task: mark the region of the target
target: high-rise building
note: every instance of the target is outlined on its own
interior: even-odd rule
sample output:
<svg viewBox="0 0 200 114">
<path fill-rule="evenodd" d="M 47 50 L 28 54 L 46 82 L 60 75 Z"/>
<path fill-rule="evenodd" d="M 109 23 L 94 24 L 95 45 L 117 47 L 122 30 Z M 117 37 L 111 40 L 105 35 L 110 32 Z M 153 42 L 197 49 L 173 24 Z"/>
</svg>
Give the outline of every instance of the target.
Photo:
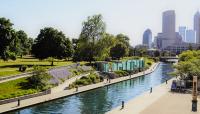
<svg viewBox="0 0 200 114">
<path fill-rule="evenodd" d="M 179 33 L 181 36 L 182 37 L 182 41 L 186 42 L 186 27 L 184 26 L 180 26 L 179 29 Z"/>
<path fill-rule="evenodd" d="M 175 37 L 175 11 L 173 10 L 170 10 L 163 12 L 162 21 L 162 32 L 165 36 L 167 39 L 174 39 Z"/>
<path fill-rule="evenodd" d="M 197 14 L 194 15 L 194 29 L 196 32 L 196 43 L 200 43 L 200 15 L 199 11 L 195 13 Z"/>
<path fill-rule="evenodd" d="M 196 32 L 194 30 L 188 29 L 190 30 L 186 30 L 186 42 L 189 43 L 196 43 L 195 39 L 196 41 Z"/>
<path fill-rule="evenodd" d="M 152 33 L 150 29 L 149 29 L 145 30 L 145 31 L 143 35 L 143 45 L 147 45 L 148 48 L 151 48 L 152 42 Z"/>
<path fill-rule="evenodd" d="M 180 35 L 176 33 L 175 28 L 176 27 L 175 23 L 176 25 L 175 20 L 175 11 L 173 10 L 169 10 L 164 12 L 163 11 L 162 18 L 162 33 L 158 33 L 157 37 L 154 38 L 156 38 L 157 46 L 159 49 L 163 49 L 167 47 L 168 46 L 176 44 L 178 42 L 180 42 L 180 38 L 179 37 Z"/>
</svg>

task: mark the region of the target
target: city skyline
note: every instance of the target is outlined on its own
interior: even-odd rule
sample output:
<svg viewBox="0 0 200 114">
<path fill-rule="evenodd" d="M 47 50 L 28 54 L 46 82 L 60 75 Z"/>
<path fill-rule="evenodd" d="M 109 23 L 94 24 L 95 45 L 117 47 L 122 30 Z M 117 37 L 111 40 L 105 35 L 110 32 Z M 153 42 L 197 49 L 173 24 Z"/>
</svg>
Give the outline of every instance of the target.
<svg viewBox="0 0 200 114">
<path fill-rule="evenodd" d="M 200 5 L 200 1 L 194 0 L 193 2 L 185 0 L 179 0 L 175 1 L 171 0 L 166 1 L 156 0 L 149 1 L 147 0 L 138 1 L 138 0 L 133 1 L 129 0 L 124 1 L 120 0 L 115 1 L 113 5 L 113 0 L 109 1 L 104 0 L 100 1 L 95 1 L 87 0 L 83 2 L 78 0 L 72 1 L 66 1 L 62 0 L 56 1 L 48 0 L 41 1 L 37 0 L 33 1 L 22 1 L 14 0 L 12 1 L 2 1 L 0 5 L 0 16 L 10 19 L 16 29 L 21 29 L 25 31 L 30 37 L 36 37 L 41 29 L 47 26 L 51 26 L 63 31 L 65 34 L 71 38 L 76 38 L 79 36 L 82 26 L 82 22 L 88 18 L 86 17 L 96 14 L 102 14 L 106 23 L 107 27 L 107 32 L 115 35 L 119 33 L 123 33 L 129 36 L 131 41 L 131 45 L 136 45 L 142 43 L 142 36 L 144 31 L 148 28 L 152 29 L 153 38 L 157 33 L 162 31 L 162 13 L 167 10 L 175 10 L 176 16 L 176 31 L 178 31 L 178 26 L 182 25 L 187 26 L 192 29 L 193 25 L 193 17 L 195 13 L 199 10 Z M 177 6 L 177 3 L 181 3 L 181 5 Z M 140 11 L 138 14 L 138 10 Z"/>
</svg>

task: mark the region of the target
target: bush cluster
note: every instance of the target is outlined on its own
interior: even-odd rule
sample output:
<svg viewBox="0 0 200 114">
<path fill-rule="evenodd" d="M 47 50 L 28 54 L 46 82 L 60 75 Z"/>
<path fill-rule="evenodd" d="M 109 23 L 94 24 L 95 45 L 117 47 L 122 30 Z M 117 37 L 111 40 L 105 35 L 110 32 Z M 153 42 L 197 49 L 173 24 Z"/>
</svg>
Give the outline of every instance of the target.
<svg viewBox="0 0 200 114">
<path fill-rule="evenodd" d="M 96 74 L 94 73 L 91 74 L 87 76 L 84 76 L 77 80 L 71 84 L 70 84 L 69 88 L 72 89 L 70 88 L 74 88 L 78 86 L 83 86 L 93 84 L 98 83 L 104 80 L 102 79 L 104 78 L 102 78 Z"/>
<path fill-rule="evenodd" d="M 114 71 L 114 73 L 118 75 L 120 77 L 126 76 L 129 75 L 129 72 L 121 70 L 117 70 L 119 71 Z"/>
</svg>

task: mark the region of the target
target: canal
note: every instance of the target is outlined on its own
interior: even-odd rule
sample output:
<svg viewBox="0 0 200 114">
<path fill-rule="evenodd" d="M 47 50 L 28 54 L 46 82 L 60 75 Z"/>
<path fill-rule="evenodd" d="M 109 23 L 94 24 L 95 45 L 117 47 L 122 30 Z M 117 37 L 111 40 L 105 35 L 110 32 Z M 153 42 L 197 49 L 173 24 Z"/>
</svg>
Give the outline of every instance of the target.
<svg viewBox="0 0 200 114">
<path fill-rule="evenodd" d="M 146 91 L 149 91 L 150 87 L 154 87 L 162 83 L 167 79 L 168 79 L 172 78 L 167 74 L 172 71 L 174 70 L 170 64 L 161 63 L 158 67 L 153 73 L 133 79 L 121 82 L 105 87 L 100 88 L 86 92 L 75 95 L 68 97 L 56 100 L 41 104 L 26 108 L 12 112 L 8 113 L 11 114 L 103 114 L 108 111 L 120 105 L 121 105 L 121 101 L 128 101 L 140 95 Z"/>
</svg>

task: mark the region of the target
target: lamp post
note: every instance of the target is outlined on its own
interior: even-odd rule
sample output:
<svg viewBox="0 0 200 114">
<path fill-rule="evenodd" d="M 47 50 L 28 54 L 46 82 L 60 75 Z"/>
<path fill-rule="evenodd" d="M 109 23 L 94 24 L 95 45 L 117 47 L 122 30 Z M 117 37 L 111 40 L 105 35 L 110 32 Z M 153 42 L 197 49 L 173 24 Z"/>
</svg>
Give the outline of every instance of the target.
<svg viewBox="0 0 200 114">
<path fill-rule="evenodd" d="M 193 76 L 193 84 L 192 97 L 192 111 L 195 112 L 197 111 L 197 76 Z"/>
</svg>

